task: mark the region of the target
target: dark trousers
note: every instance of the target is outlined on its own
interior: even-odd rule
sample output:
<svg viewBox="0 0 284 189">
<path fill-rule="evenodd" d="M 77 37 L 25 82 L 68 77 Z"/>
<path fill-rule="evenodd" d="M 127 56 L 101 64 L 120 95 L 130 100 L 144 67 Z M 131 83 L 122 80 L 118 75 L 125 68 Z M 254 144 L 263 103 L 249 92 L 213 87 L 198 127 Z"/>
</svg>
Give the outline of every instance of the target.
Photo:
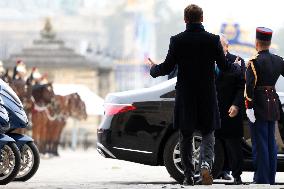
<svg viewBox="0 0 284 189">
<path fill-rule="evenodd" d="M 179 135 L 180 151 L 181 155 L 181 159 L 182 165 L 184 169 L 184 173 L 185 177 L 193 177 L 195 172 L 193 158 L 193 133 L 191 133 L 185 130 L 180 130 Z M 204 135 L 202 135 L 202 139 L 200 147 L 200 152 L 199 165 L 203 164 L 208 163 L 210 167 L 209 168 L 211 169 L 213 165 L 214 153 L 214 145 L 215 143 L 214 132 Z"/>
<path fill-rule="evenodd" d="M 232 171 L 232 174 L 234 178 L 237 178 L 241 176 L 243 167 L 243 154 L 241 140 L 243 139 L 239 138 L 218 138 L 220 137 L 216 138 L 216 143 L 218 139 L 222 145 L 224 149 L 225 155 L 225 162 L 227 162 L 227 164 L 224 170 L 229 171 L 229 170 Z"/>
<path fill-rule="evenodd" d="M 254 123 L 250 123 L 251 136 L 252 140 L 253 163 L 255 170 L 254 181 L 258 184 L 275 184 L 275 178 L 277 167 L 277 150 L 275 138 L 275 122 L 273 121 L 262 121 L 256 120 L 256 122 Z"/>
</svg>

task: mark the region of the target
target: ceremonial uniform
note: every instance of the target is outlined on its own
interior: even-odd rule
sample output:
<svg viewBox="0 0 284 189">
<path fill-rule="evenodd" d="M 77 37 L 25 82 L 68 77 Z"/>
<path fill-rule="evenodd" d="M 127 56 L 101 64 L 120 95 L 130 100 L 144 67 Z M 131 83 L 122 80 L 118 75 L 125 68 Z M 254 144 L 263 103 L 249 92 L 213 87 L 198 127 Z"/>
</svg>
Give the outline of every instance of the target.
<svg viewBox="0 0 284 189">
<path fill-rule="evenodd" d="M 282 58 L 269 52 L 269 50 L 262 50 L 254 57 L 249 60 L 246 72 L 246 86 L 245 91 L 247 114 L 250 120 L 250 125 L 252 141 L 253 154 L 253 158 L 255 169 L 255 176 L 254 181 L 258 184 L 275 184 L 275 179 L 277 163 L 277 152 L 275 138 L 275 121 L 280 120 L 279 106 L 278 102 L 279 102 L 278 96 L 275 89 L 275 85 L 281 74 L 284 76 L 284 62 Z M 272 30 L 265 28 L 257 28 L 256 33 L 256 39 L 262 41 L 270 41 L 272 36 Z"/>
<path fill-rule="evenodd" d="M 39 72 L 38 68 L 34 67 L 33 66 L 32 71 L 26 82 L 27 85 L 33 85 L 40 84 L 40 81 L 42 77 L 41 73 Z"/>
<path fill-rule="evenodd" d="M 16 63 L 16 65 L 13 70 L 13 75 L 12 79 L 15 80 L 24 80 L 24 79 L 26 72 L 26 66 L 22 60 L 18 60 Z"/>
</svg>

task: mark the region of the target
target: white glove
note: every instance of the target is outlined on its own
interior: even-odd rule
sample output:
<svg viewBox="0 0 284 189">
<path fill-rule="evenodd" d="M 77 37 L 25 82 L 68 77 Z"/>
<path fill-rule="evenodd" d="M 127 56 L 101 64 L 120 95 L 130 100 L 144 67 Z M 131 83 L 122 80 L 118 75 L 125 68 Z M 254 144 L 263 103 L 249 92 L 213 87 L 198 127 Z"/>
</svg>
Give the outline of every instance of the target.
<svg viewBox="0 0 284 189">
<path fill-rule="evenodd" d="M 247 116 L 250 121 L 250 122 L 254 123 L 256 120 L 254 113 L 254 110 L 252 109 L 247 109 L 246 112 Z"/>
</svg>

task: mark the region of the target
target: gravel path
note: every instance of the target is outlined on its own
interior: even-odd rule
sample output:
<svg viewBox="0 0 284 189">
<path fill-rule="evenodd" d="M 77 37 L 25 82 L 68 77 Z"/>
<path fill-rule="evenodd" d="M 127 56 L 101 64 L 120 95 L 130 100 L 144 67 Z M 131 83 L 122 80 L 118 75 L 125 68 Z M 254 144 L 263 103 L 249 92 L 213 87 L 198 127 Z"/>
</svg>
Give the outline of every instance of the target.
<svg viewBox="0 0 284 189">
<path fill-rule="evenodd" d="M 245 188 L 249 189 L 262 188 L 260 189 L 275 188 L 284 188 L 284 185 L 269 186 L 267 185 L 253 185 L 237 186 L 221 184 L 215 184 L 212 186 L 206 187 L 202 186 L 188 187 L 184 187 L 175 183 L 173 179 L 168 174 L 165 167 L 157 167 L 147 166 L 139 164 L 103 158 L 94 150 L 86 152 L 80 151 L 63 151 L 60 158 L 43 158 L 41 162 L 40 168 L 36 175 L 29 181 L 25 183 L 15 182 L 9 184 L 5 186 L 1 186 L 1 188 L 6 189 L 62 189 L 68 188 L 73 189 L 83 189 L 87 188 L 104 189 L 118 189 L 122 188 L 129 189 L 169 189 L 192 188 L 233 189 Z M 244 181 L 251 182 L 252 178 L 252 173 L 244 173 L 242 177 Z M 280 182 L 284 183 L 284 173 L 277 173 L 277 182 L 281 184 Z"/>
</svg>

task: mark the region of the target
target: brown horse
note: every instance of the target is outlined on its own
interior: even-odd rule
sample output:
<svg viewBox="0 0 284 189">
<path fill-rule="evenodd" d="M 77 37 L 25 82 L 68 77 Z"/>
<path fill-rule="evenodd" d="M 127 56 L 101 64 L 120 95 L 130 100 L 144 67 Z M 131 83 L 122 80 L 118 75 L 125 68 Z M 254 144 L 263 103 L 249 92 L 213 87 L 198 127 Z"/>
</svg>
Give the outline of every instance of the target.
<svg viewBox="0 0 284 189">
<path fill-rule="evenodd" d="M 49 117 L 48 105 L 51 103 L 54 96 L 53 88 L 51 83 L 43 85 L 37 85 L 33 86 L 32 91 L 33 102 L 32 119 L 32 136 L 35 142 L 38 146 L 40 152 L 44 154 L 46 152 L 46 148 L 45 147 L 47 143 L 47 124 L 50 118 Z"/>
<path fill-rule="evenodd" d="M 65 96 L 69 99 L 68 104 L 70 115 L 73 118 L 79 120 L 85 120 L 87 119 L 86 106 L 84 102 L 81 98 L 79 94 L 77 93 L 72 93 L 72 94 Z"/>
<path fill-rule="evenodd" d="M 21 79 L 15 79 L 13 80 L 9 75 L 5 75 L 5 78 L 2 78 L 4 81 L 9 82 L 9 85 L 17 95 L 23 104 L 26 112 L 27 114 L 27 107 L 30 107 L 27 103 L 31 96 L 31 95 L 28 94 L 28 88 L 25 81 Z M 23 134 L 27 133 L 26 132 L 26 128 L 22 128 L 24 129 L 17 129 L 14 131 L 12 132 Z"/>
<path fill-rule="evenodd" d="M 22 79 L 11 79 L 13 78 L 9 76 L 9 71 L 8 68 L 6 74 L 5 74 L 0 78 L 4 81 L 8 83 L 11 88 L 12 88 L 19 98 L 23 104 L 25 110 L 27 114 L 31 113 L 32 104 L 31 100 L 32 92 L 32 87 L 31 85 L 27 85 L 26 81 L 25 81 Z"/>
<path fill-rule="evenodd" d="M 72 94 L 64 96 L 56 95 L 55 98 L 56 103 L 50 111 L 51 111 L 53 115 L 57 114 L 57 119 L 53 120 L 49 120 L 48 124 L 49 146 L 49 152 L 55 155 L 58 155 L 58 147 L 60 140 L 61 134 L 66 124 L 66 120 L 69 118 L 73 118 L 79 120 L 83 120 L 87 119 L 87 116 L 85 104 L 77 93 L 72 93 Z M 60 110 L 60 112 L 57 111 Z"/>
<path fill-rule="evenodd" d="M 26 88 L 27 90 L 26 83 L 24 80 L 20 79 L 14 79 L 16 80 L 11 80 L 9 84 L 10 86 L 14 91 L 20 99 L 22 101 L 23 101 L 23 97 L 24 99 L 27 93 Z"/>
<path fill-rule="evenodd" d="M 47 128 L 47 138 L 46 151 L 49 153 L 57 156 L 58 155 L 57 151 L 57 147 L 58 145 L 56 140 L 57 136 L 61 129 L 62 128 L 63 128 L 69 115 L 67 110 L 66 109 L 62 104 L 66 104 L 64 96 L 55 95 L 55 97 L 48 109 L 49 110 L 49 114 L 51 115 L 48 121 L 46 126 Z M 63 101 L 63 102 L 60 101 L 64 100 Z"/>
</svg>

